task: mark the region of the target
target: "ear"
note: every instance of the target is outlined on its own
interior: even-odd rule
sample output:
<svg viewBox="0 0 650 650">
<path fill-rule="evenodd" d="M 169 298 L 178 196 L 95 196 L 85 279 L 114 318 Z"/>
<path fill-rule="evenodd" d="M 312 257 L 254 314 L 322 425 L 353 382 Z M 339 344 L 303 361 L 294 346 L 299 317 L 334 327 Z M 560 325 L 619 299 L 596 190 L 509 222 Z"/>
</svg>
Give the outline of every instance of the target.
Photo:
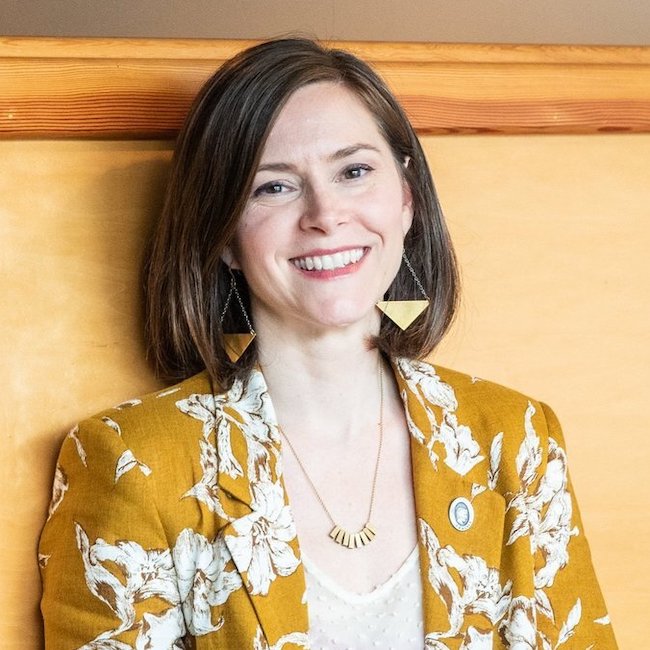
<svg viewBox="0 0 650 650">
<path fill-rule="evenodd" d="M 227 245 L 224 249 L 221 255 L 222 261 L 230 268 L 239 270 L 240 268 L 233 251 L 231 247 Z"/>
<path fill-rule="evenodd" d="M 403 198 L 402 201 L 402 218 L 403 234 L 406 235 L 410 229 L 413 221 L 413 205 L 412 192 L 409 184 L 405 177 L 403 178 L 402 185 Z"/>
</svg>

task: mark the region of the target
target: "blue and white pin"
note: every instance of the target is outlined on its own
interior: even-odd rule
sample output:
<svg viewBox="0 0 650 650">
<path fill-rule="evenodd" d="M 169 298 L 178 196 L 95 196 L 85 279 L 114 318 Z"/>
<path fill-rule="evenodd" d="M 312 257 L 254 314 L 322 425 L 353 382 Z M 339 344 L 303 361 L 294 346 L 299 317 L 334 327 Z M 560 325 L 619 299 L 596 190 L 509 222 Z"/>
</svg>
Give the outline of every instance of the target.
<svg viewBox="0 0 650 650">
<path fill-rule="evenodd" d="M 458 497 L 451 502 L 449 509 L 449 518 L 451 523 L 454 528 L 461 532 L 466 531 L 472 526 L 474 519 L 474 509 L 470 501 L 466 498 L 462 497 Z"/>
</svg>

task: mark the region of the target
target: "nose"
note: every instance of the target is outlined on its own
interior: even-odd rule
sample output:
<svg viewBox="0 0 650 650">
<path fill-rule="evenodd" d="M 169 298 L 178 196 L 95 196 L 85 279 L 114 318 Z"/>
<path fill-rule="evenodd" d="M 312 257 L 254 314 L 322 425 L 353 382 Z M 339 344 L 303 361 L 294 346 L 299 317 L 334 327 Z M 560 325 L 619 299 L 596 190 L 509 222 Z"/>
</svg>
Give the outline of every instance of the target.
<svg viewBox="0 0 650 650">
<path fill-rule="evenodd" d="M 346 202 L 337 192 L 335 184 L 325 184 L 321 186 L 311 185 L 305 190 L 300 226 L 306 230 L 318 230 L 324 233 L 329 233 L 349 220 L 349 210 L 346 206 Z"/>
</svg>

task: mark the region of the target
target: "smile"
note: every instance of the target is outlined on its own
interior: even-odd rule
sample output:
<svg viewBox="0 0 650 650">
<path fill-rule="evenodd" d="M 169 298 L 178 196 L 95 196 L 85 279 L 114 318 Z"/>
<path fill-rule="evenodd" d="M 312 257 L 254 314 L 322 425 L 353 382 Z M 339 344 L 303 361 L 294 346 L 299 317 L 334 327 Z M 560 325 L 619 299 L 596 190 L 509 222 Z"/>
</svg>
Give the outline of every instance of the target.
<svg viewBox="0 0 650 650">
<path fill-rule="evenodd" d="M 364 248 L 355 248 L 326 255 L 318 256 L 308 256 L 292 259 L 291 261 L 298 269 L 310 271 L 333 270 L 344 268 L 349 265 L 357 263 L 364 256 Z"/>
</svg>

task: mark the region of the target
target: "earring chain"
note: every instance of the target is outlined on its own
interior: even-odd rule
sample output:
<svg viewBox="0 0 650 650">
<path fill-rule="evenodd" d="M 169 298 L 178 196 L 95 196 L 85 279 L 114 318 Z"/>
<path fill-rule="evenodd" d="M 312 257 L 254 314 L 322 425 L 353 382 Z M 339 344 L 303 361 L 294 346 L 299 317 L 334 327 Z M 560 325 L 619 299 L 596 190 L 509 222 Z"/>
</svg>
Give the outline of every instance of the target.
<svg viewBox="0 0 650 650">
<path fill-rule="evenodd" d="M 403 252 L 402 256 L 404 261 L 414 280 L 419 290 L 426 299 L 428 299 L 428 296 L 423 286 L 415 272 L 405 252 Z"/>
<path fill-rule="evenodd" d="M 230 270 L 231 279 L 229 291 L 224 304 L 224 307 L 220 316 L 220 321 L 222 324 L 229 306 L 233 292 L 234 292 L 238 303 L 245 320 L 248 328 L 251 333 L 255 333 L 251 323 L 236 285 L 236 281 L 233 273 Z"/>
</svg>

